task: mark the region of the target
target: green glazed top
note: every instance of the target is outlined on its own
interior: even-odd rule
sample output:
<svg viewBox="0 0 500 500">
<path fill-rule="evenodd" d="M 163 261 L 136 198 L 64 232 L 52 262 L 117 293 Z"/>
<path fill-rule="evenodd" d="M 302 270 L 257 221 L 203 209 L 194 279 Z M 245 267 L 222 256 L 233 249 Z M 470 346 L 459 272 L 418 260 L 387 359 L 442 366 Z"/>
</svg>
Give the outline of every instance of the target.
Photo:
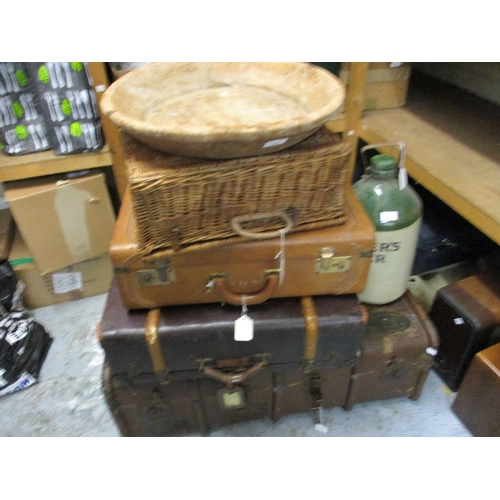
<svg viewBox="0 0 500 500">
<path fill-rule="evenodd" d="M 381 154 L 375 156 L 370 159 L 370 172 L 373 177 L 382 178 L 389 178 L 394 176 L 396 172 L 396 162 L 395 158 L 389 155 Z"/>
<path fill-rule="evenodd" d="M 418 220 L 422 215 L 422 203 L 420 198 L 409 184 L 400 191 L 399 184 L 396 174 L 397 170 L 395 159 L 389 155 L 376 155 L 370 161 L 370 174 L 364 176 L 352 186 L 354 191 L 374 225 L 376 231 L 392 231 L 406 228 Z M 397 213 L 397 217 L 392 218 L 396 220 L 381 220 L 381 215 L 385 212 Z"/>
</svg>

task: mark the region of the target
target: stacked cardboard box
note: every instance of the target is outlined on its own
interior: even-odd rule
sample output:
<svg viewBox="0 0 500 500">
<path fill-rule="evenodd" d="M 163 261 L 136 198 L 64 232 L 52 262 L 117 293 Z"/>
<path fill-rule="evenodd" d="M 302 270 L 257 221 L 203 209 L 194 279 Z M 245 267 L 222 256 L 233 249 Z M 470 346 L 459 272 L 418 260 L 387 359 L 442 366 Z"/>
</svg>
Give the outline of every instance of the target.
<svg viewBox="0 0 500 500">
<path fill-rule="evenodd" d="M 0 260 L 10 257 L 9 256 L 15 229 L 15 225 L 11 215 L 10 210 L 6 209 L 2 209 L 0 212 Z"/>
<path fill-rule="evenodd" d="M 115 222 L 115 215 L 105 182 L 104 173 L 91 174 L 85 173 L 79 176 L 66 175 L 52 176 L 5 183 L 4 194 L 17 229 L 9 252 L 9 259 L 18 277 L 25 284 L 24 301 L 26 308 L 36 308 L 104 293 L 109 290 L 113 272 L 108 250 Z"/>
</svg>

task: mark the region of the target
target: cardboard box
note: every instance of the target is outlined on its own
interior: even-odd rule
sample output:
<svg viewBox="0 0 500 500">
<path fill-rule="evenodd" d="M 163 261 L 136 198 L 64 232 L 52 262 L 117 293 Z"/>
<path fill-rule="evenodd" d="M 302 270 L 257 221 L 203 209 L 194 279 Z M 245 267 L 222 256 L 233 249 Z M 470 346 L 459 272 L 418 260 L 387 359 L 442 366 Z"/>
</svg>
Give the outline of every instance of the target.
<svg viewBox="0 0 500 500">
<path fill-rule="evenodd" d="M 52 273 L 41 276 L 34 264 L 29 250 L 18 231 L 16 231 L 9 256 L 9 260 L 19 280 L 24 284 L 23 299 L 24 306 L 29 309 L 33 309 L 107 293 L 109 289 L 113 275 L 112 265 L 108 252 L 94 258 L 62 269 Z"/>
<path fill-rule="evenodd" d="M 115 223 L 115 213 L 113 209 L 103 172 L 75 177 L 68 175 L 51 176 L 33 179 L 4 183 L 4 194 L 18 229 L 30 252 L 38 272 L 42 275 L 100 256 L 108 251 Z"/>
<path fill-rule="evenodd" d="M 0 259 L 8 258 L 13 238 L 14 237 L 15 225 L 9 209 L 2 209 L 0 212 Z"/>
<path fill-rule="evenodd" d="M 403 106 L 406 102 L 411 69 L 410 63 L 371 62 L 368 67 L 364 92 L 364 110 L 385 109 L 394 108 Z M 339 77 L 346 86 L 349 84 L 350 74 L 350 68 L 349 63 L 342 63 Z"/>
</svg>

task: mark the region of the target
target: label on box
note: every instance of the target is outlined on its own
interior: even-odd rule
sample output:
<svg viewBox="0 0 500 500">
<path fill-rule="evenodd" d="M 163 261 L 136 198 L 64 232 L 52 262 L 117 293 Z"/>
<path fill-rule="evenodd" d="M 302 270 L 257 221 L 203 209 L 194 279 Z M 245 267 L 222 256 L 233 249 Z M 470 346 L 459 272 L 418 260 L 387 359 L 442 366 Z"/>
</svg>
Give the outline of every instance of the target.
<svg viewBox="0 0 500 500">
<path fill-rule="evenodd" d="M 68 273 L 54 273 L 52 276 L 53 288 L 55 294 L 60 294 L 83 289 L 82 272 L 70 272 Z"/>
</svg>

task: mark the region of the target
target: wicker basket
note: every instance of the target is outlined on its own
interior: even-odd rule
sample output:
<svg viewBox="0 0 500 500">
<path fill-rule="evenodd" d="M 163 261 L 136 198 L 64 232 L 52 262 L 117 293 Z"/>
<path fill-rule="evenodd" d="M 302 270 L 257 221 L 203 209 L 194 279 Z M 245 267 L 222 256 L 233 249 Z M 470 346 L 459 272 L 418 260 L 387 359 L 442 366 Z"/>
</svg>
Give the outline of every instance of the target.
<svg viewBox="0 0 500 500">
<path fill-rule="evenodd" d="M 345 223 L 344 186 L 348 179 L 350 148 L 348 144 L 340 142 L 337 136 L 324 127 L 307 139 L 283 151 L 266 155 L 226 160 L 205 160 L 169 155 L 150 148 L 121 132 L 127 174 L 137 226 L 138 249 L 143 256 L 159 250 L 187 248 L 199 249 L 200 244 L 217 245 L 250 239 L 278 237 L 289 232 L 339 225 Z"/>
</svg>

